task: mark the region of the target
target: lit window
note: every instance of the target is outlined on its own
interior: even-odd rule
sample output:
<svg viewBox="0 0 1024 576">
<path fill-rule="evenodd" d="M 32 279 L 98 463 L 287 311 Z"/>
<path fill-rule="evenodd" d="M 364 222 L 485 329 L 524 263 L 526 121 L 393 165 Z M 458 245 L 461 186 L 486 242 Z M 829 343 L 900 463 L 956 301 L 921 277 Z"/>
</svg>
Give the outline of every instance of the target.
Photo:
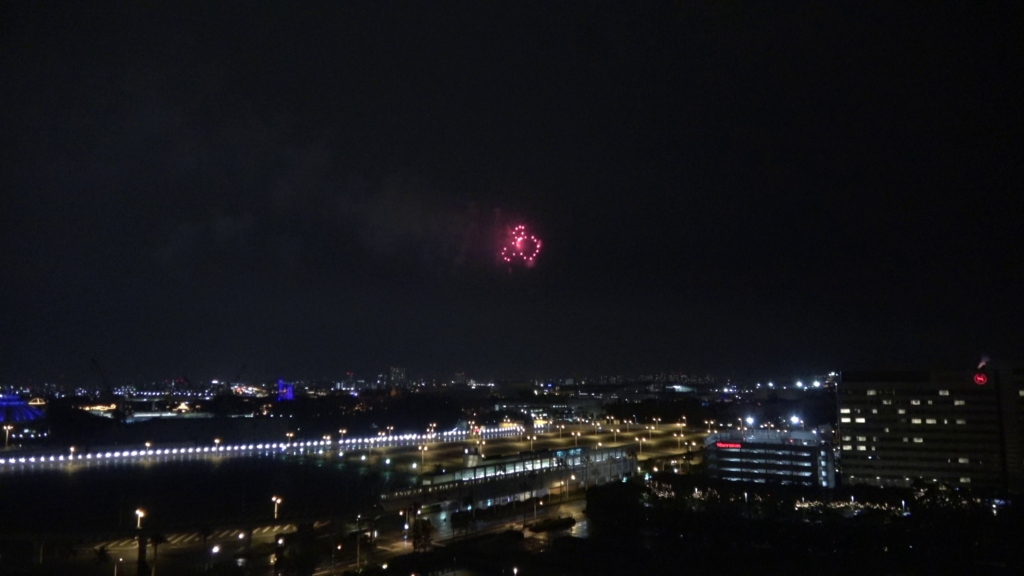
<svg viewBox="0 0 1024 576">
<path fill-rule="evenodd" d="M 898 409 L 898 414 L 906 414 L 906 410 L 904 409 Z"/>
<path fill-rule="evenodd" d="M 840 411 L 841 414 L 848 414 L 850 413 L 850 409 L 848 408 L 842 408 Z"/>
<path fill-rule="evenodd" d="M 843 448 L 843 450 L 853 450 L 853 446 L 851 445 L 844 445 Z"/>
<path fill-rule="evenodd" d="M 913 439 L 914 443 L 923 443 L 923 438 L 917 437 L 916 437 Z"/>
<path fill-rule="evenodd" d="M 969 463 L 969 458 L 959 458 L 958 461 L 959 463 L 964 464 Z"/>
<path fill-rule="evenodd" d="M 1020 390 L 1019 391 L 1019 396 L 1020 396 L 1024 397 L 1024 389 Z"/>
<path fill-rule="evenodd" d="M 961 483 L 970 483 L 971 481 L 972 480 L 968 477 L 961 477 L 960 480 Z"/>
<path fill-rule="evenodd" d="M 849 441 L 853 438 L 850 436 L 843 436 L 842 439 L 844 441 Z"/>
<path fill-rule="evenodd" d="M 938 394 L 941 396 L 947 396 L 949 395 L 949 391 L 947 390 L 939 390 Z"/>
<path fill-rule="evenodd" d="M 844 418 L 841 418 L 841 423 L 850 423 L 851 421 L 852 420 L 848 417 Z"/>
<path fill-rule="evenodd" d="M 883 401 L 883 405 L 891 405 L 892 401 L 889 399 L 884 399 Z"/>
<path fill-rule="evenodd" d="M 872 396 L 876 395 L 876 390 L 867 390 L 866 395 L 871 396 Z"/>
<path fill-rule="evenodd" d="M 910 420 L 912 424 L 921 424 L 921 419 L 919 418 L 914 418 Z"/>
<path fill-rule="evenodd" d="M 857 439 L 857 441 L 864 442 L 868 439 L 864 436 L 858 436 Z"/>
<path fill-rule="evenodd" d="M 956 422 L 957 425 L 962 425 L 966 424 L 966 420 L 964 419 L 957 419 Z"/>
<path fill-rule="evenodd" d="M 904 442 L 909 442 L 909 438 L 905 437 L 903 437 L 902 440 Z"/>
<path fill-rule="evenodd" d="M 965 400 L 954 400 L 954 405 L 957 406 L 961 406 L 965 405 Z"/>
<path fill-rule="evenodd" d="M 926 424 L 937 424 L 936 419 L 926 419 Z"/>
<path fill-rule="evenodd" d="M 920 405 L 920 400 L 911 400 L 911 404 L 914 405 Z"/>
<path fill-rule="evenodd" d="M 857 448 L 858 451 L 865 451 L 867 450 L 866 446 L 860 445 L 858 445 Z"/>
<path fill-rule="evenodd" d="M 855 421 L 857 423 L 865 423 L 865 418 L 856 418 Z"/>
</svg>

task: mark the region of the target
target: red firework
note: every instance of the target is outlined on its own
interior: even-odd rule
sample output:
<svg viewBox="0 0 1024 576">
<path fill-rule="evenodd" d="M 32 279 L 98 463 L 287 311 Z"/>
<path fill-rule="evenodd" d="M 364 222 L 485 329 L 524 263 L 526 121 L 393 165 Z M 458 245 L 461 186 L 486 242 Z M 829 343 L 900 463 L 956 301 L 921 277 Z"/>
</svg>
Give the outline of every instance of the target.
<svg viewBox="0 0 1024 576">
<path fill-rule="evenodd" d="M 528 266 L 533 264 L 539 253 L 542 245 L 541 240 L 534 236 L 529 234 L 524 225 L 518 225 L 512 231 L 510 240 L 502 249 L 501 255 L 504 260 L 509 263 L 520 262 Z"/>
</svg>

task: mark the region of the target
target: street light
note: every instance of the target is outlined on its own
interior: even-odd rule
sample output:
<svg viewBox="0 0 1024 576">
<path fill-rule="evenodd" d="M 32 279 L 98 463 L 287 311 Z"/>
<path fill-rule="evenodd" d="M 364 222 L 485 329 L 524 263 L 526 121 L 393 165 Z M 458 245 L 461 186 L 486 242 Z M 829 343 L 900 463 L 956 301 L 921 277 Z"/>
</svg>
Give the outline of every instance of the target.
<svg viewBox="0 0 1024 576">
<path fill-rule="evenodd" d="M 617 435 L 620 431 L 620 429 L 615 429 L 613 430 L 614 436 L 614 441 L 617 442 Z"/>
<path fill-rule="evenodd" d="M 574 438 L 574 442 L 575 446 L 578 446 L 578 442 L 579 436 L 582 434 L 579 432 L 572 432 L 572 434 Z"/>
<path fill-rule="evenodd" d="M 3 429 L 5 430 L 5 449 L 10 447 L 9 446 L 9 437 L 10 433 L 13 428 L 13 426 L 8 424 L 9 425 L 4 425 Z"/>
<path fill-rule="evenodd" d="M 145 512 L 141 509 L 136 509 L 135 513 L 137 517 L 137 529 L 141 529 L 141 522 L 143 517 L 145 517 Z"/>
<path fill-rule="evenodd" d="M 653 431 L 654 427 L 652 426 L 648 426 L 646 427 L 649 433 L 649 439 L 653 439 Z"/>
<path fill-rule="evenodd" d="M 119 557 L 115 563 L 114 564 L 114 576 L 117 576 L 118 572 L 118 566 L 120 562 L 123 562 L 123 558 Z"/>
<path fill-rule="evenodd" d="M 345 434 L 347 433 L 347 429 L 339 429 L 339 433 L 341 437 L 341 441 L 345 440 L 344 439 Z"/>
<path fill-rule="evenodd" d="M 531 436 L 529 437 L 530 443 L 530 447 L 531 453 L 534 449 L 534 440 L 538 439 L 537 438 L 536 436 Z"/>
<path fill-rule="evenodd" d="M 425 466 L 425 454 L 428 449 L 428 447 L 424 445 L 425 446 L 419 446 L 418 449 L 420 450 L 421 456 L 421 466 Z"/>
<path fill-rule="evenodd" d="M 278 519 L 278 510 L 279 504 L 283 503 L 283 499 L 276 495 L 271 497 L 274 504 L 274 520 Z"/>
<path fill-rule="evenodd" d="M 290 445 L 293 437 L 294 437 L 294 433 L 292 432 L 286 432 L 286 436 L 288 440 L 288 444 Z"/>
<path fill-rule="evenodd" d="M 682 435 L 680 434 L 674 433 L 673 436 L 677 438 L 677 449 L 681 448 L 681 441 Z"/>
<path fill-rule="evenodd" d="M 70 449 L 70 459 L 73 460 L 75 451 L 76 450 L 74 446 L 71 446 Z"/>
<path fill-rule="evenodd" d="M 638 442 L 639 446 L 639 453 L 642 454 L 642 448 L 643 442 L 647 440 L 640 437 L 635 437 L 635 440 Z"/>
</svg>

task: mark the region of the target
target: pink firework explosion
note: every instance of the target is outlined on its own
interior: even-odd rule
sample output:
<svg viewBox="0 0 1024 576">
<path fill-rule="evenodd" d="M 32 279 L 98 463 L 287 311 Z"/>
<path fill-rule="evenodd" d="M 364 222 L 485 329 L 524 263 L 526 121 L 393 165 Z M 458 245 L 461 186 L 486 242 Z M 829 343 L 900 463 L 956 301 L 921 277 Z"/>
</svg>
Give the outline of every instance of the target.
<svg viewBox="0 0 1024 576">
<path fill-rule="evenodd" d="M 510 240 L 502 249 L 501 255 L 506 262 L 513 263 L 522 263 L 528 266 L 532 265 L 539 254 L 542 244 L 540 239 L 528 233 L 524 225 L 518 225 L 512 230 Z"/>
</svg>

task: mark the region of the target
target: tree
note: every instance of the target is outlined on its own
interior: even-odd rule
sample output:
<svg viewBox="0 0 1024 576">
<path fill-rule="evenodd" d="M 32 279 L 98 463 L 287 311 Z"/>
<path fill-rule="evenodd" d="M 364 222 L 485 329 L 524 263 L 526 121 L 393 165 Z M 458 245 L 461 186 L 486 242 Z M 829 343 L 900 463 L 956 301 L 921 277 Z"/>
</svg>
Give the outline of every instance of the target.
<svg viewBox="0 0 1024 576">
<path fill-rule="evenodd" d="M 153 569 L 154 573 L 157 565 L 157 561 L 158 549 L 159 545 L 166 543 L 167 541 L 166 537 L 161 533 L 157 532 L 150 536 L 150 542 L 153 547 Z"/>
<path fill-rule="evenodd" d="M 412 529 L 413 545 L 414 551 L 424 551 L 428 550 L 432 543 L 433 527 L 429 519 L 420 517 L 416 517 L 412 525 Z"/>
<path fill-rule="evenodd" d="M 104 545 L 96 549 L 95 548 L 96 560 L 97 564 L 104 564 L 110 562 L 111 558 L 108 551 L 106 546 Z"/>
</svg>

